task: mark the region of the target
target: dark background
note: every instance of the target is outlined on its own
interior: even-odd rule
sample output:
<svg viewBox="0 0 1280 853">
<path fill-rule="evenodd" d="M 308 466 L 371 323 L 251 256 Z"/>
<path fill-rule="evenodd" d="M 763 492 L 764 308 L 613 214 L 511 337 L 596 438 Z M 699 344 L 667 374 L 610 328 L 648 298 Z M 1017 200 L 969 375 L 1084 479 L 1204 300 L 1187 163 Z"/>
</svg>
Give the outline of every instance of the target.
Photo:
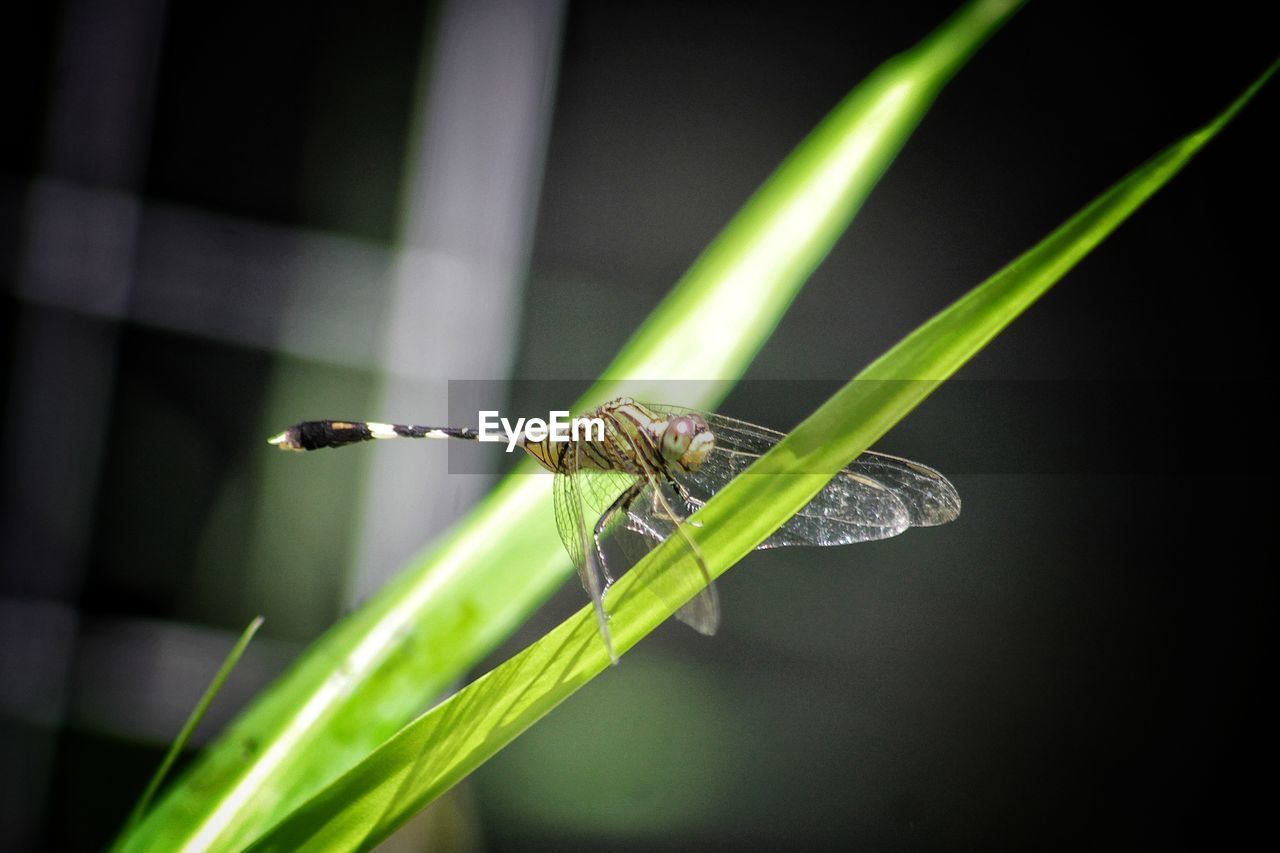
<svg viewBox="0 0 1280 853">
<path fill-rule="evenodd" d="M 860 547 L 755 554 L 721 583 L 726 625 L 712 642 L 668 625 L 480 770 L 451 800 L 468 843 L 490 850 L 820 847 L 1197 847 L 1238 843 L 1263 830 L 1276 745 L 1270 719 L 1272 462 L 1264 409 L 1270 395 L 1277 95 L 1274 82 L 1167 187 L 880 445 L 946 471 L 965 500 L 958 523 Z M 379 350 L 399 251 L 458 238 L 447 209 L 417 232 L 404 211 L 433 201 L 410 187 L 431 67 L 448 54 L 448 6 L 132 4 L 95 0 L 16 11 L 0 141 L 0 250 L 5 258 L 4 563 L 0 578 L 0 847 L 94 849 L 110 838 L 236 632 L 258 611 L 268 624 L 213 716 L 220 722 L 378 581 L 360 574 L 360 505 L 383 486 L 361 457 L 326 459 L 308 493 L 281 497 L 261 438 L 293 418 L 327 416 L 423 419 L 390 391 L 408 367 Z M 492 338 L 422 339 L 427 380 L 591 378 L 767 174 L 853 84 L 942 21 L 952 4 L 606 3 L 539 6 L 552 23 L 547 86 L 529 155 L 506 302 L 444 277 L 423 284 L 433 329 L 505 309 Z M 1275 33 L 1252 4 L 1215 4 L 1187 17 L 1160 6 L 1037 3 L 1021 11 L 955 78 L 768 342 L 723 412 L 785 430 L 908 330 L 1024 250 L 1142 160 L 1220 111 L 1277 56 Z M 446 497 L 379 557 L 389 571 L 481 493 L 483 478 L 418 472 L 411 461 L 393 475 Z M 267 522 L 281 499 L 323 503 L 339 518 L 316 543 Z M 489 661 L 504 659 L 581 605 L 581 591 L 570 584 Z M 492 188 L 495 164 L 476 155 L 474 185 Z M 432 830 L 421 825 L 397 843 L 416 848 Z"/>
</svg>

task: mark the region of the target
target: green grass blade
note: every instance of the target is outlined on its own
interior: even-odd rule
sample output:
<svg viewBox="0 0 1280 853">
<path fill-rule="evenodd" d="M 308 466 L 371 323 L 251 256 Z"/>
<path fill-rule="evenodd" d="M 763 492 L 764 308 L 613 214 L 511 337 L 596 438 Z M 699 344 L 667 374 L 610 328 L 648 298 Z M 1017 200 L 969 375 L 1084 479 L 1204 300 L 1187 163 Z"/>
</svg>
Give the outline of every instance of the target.
<svg viewBox="0 0 1280 853">
<path fill-rule="evenodd" d="M 732 481 L 694 517 L 701 525 L 690 529 L 714 577 L 721 574 L 760 543 L 821 490 L 832 474 L 856 457 L 1047 290 L 1191 159 L 1255 92 L 1275 67 L 1210 124 L 1182 139 L 1131 173 L 1017 260 L 925 323 L 847 384 L 746 473 Z M 589 606 L 512 658 L 418 719 L 258 841 L 253 850 L 351 849 L 375 844 L 417 809 L 454 784 L 610 664 L 597 635 Z M 667 618 L 697 590 L 683 549 L 669 541 L 652 552 L 614 586 L 608 598 L 615 647 L 623 652 Z"/>
<path fill-rule="evenodd" d="M 258 616 L 246 627 L 218 670 L 170 746 L 156 772 L 151 779 L 129 817 L 121 836 L 126 836 L 141 819 L 166 776 L 210 706 L 264 620 L 262 616 Z"/>
<path fill-rule="evenodd" d="M 552 523 L 548 477 L 514 476 L 504 481 L 472 514 L 363 607 L 329 632 L 243 714 L 123 843 L 127 849 L 217 849 L 240 847 L 370 752 L 489 651 L 572 573 Z M 1014 0 L 978 0 L 963 8 L 918 46 L 883 65 L 838 105 L 767 181 L 631 339 L 586 398 L 602 402 L 623 380 L 734 379 L 742 374 L 812 270 L 820 262 L 946 82 L 1020 4 Z M 725 386 L 709 385 L 684 403 L 710 407 Z"/>
<path fill-rule="evenodd" d="M 738 377 L 779 320 L 802 283 L 823 258 L 946 83 L 982 43 L 1022 4 L 1009 0 L 970 3 L 914 48 L 885 63 L 850 93 L 776 171 L 703 254 L 612 363 L 584 401 L 594 403 L 613 397 L 623 380 L 628 395 L 648 399 L 643 380 L 656 380 L 658 394 L 669 394 L 671 378 L 713 379 Z"/>
</svg>

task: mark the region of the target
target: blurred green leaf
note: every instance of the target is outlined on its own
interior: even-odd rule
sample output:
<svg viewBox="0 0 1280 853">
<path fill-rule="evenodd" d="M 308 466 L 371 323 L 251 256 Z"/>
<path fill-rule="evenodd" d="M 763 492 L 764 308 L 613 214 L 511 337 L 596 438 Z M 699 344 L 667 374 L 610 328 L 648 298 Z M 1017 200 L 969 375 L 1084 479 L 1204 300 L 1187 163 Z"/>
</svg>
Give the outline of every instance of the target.
<svg viewBox="0 0 1280 853">
<path fill-rule="evenodd" d="M 854 378 L 774 448 L 705 505 L 690 528 L 712 575 L 717 577 L 753 549 L 819 492 L 834 474 L 858 456 L 1056 282 L 1186 164 L 1235 114 L 1274 70 L 1275 66 L 1210 124 L 1185 137 L 1134 171 L 1014 262 L 925 323 Z M 381 840 L 412 813 L 458 781 L 610 664 L 597 635 L 591 607 L 586 607 L 544 637 L 419 718 L 258 841 L 251 849 L 264 851 L 369 847 Z M 685 550 L 675 537 L 657 548 L 615 584 L 607 598 L 616 649 L 624 652 L 670 616 L 698 590 Z"/>
<path fill-rule="evenodd" d="M 526 476 L 528 467 L 507 478 L 475 511 L 362 608 L 324 636 L 244 713 L 121 844 L 126 850 L 240 848 L 370 752 L 501 641 L 572 572 L 552 522 L 549 477 Z M 976 0 L 963 8 L 918 46 L 886 63 L 850 93 L 769 178 L 634 335 L 579 405 L 609 400 L 626 381 L 628 392 L 643 397 L 647 380 L 734 380 L 742 374 L 814 267 L 822 260 L 941 89 L 972 54 L 1020 5 L 1017 0 Z M 710 382 L 679 403 L 713 407 L 726 385 Z"/>
<path fill-rule="evenodd" d="M 129 817 L 122 833 L 122 837 L 126 836 L 143 816 L 160 785 L 204 716 L 213 700 L 238 662 L 251 640 L 263 623 L 263 617 L 259 616 L 254 618 L 242 633 L 223 662 L 172 743 Z"/>
</svg>

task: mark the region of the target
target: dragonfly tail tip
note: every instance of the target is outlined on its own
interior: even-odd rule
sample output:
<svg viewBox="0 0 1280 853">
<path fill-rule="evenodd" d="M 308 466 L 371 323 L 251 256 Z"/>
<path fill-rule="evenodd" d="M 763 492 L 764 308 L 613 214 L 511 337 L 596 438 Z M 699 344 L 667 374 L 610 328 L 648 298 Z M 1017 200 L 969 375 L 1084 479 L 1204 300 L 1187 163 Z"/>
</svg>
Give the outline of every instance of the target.
<svg viewBox="0 0 1280 853">
<path fill-rule="evenodd" d="M 298 441 L 298 432 L 296 426 L 285 430 L 271 437 L 267 441 L 268 444 L 276 446 L 281 450 L 292 451 L 303 450 Z"/>
</svg>

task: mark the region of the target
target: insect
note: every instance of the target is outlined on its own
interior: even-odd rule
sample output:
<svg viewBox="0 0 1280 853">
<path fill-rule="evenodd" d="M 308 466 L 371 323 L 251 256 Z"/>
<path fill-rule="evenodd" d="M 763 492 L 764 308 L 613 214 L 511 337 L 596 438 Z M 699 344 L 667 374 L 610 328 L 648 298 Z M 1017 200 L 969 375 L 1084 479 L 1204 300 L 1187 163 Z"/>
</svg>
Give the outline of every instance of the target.
<svg viewBox="0 0 1280 853">
<path fill-rule="evenodd" d="M 558 532 L 593 603 L 600 633 L 612 660 L 616 662 L 602 597 L 614 580 L 602 541 L 610 535 L 632 564 L 663 540 L 676 536 L 684 542 L 706 585 L 675 615 L 702 634 L 715 634 L 721 617 L 718 597 L 703 559 L 687 528 L 686 518 L 784 436 L 780 432 L 721 415 L 618 398 L 583 416 L 603 423 L 603 431 L 559 439 L 527 429 L 508 438 L 554 475 L 555 516 Z M 949 480 L 932 468 L 894 456 L 868 451 L 839 472 L 815 498 L 758 547 L 762 549 L 794 545 L 838 545 L 889 538 L 913 526 L 934 526 L 954 520 L 960 513 L 960 498 Z M 390 438 L 445 438 L 476 440 L 482 436 L 476 429 L 324 420 L 300 422 L 268 440 L 283 450 L 312 450 Z"/>
</svg>

